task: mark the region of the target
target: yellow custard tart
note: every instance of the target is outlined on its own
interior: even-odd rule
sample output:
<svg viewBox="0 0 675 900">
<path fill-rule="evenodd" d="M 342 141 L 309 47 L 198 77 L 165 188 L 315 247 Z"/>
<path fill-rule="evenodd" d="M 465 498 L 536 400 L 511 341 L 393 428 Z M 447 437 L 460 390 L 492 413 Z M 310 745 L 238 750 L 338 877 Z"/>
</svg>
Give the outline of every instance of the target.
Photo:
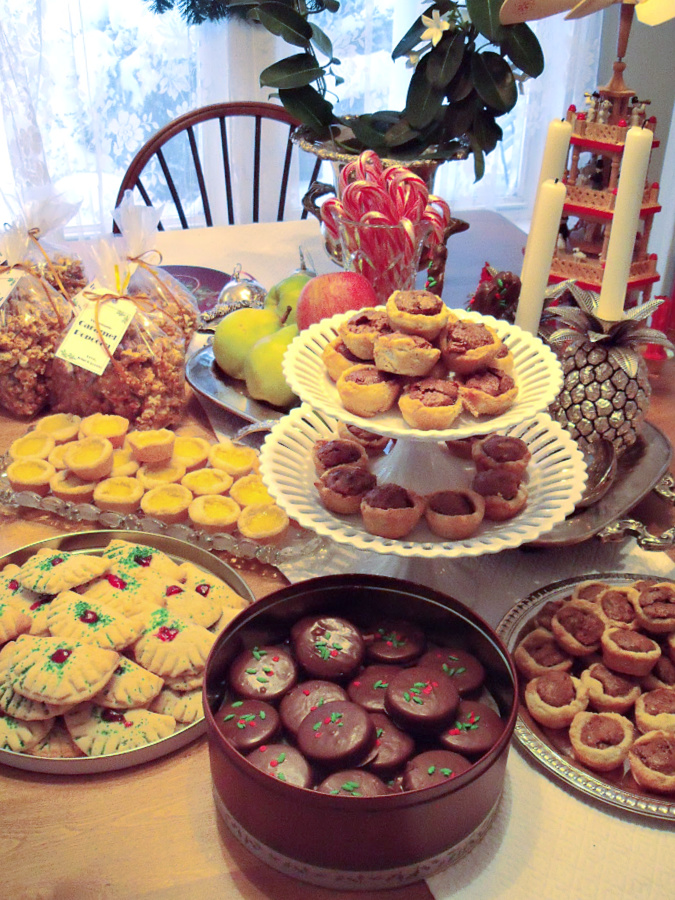
<svg viewBox="0 0 675 900">
<path fill-rule="evenodd" d="M 85 481 L 97 481 L 111 474 L 113 462 L 113 446 L 107 438 L 98 436 L 91 436 L 73 442 L 68 445 L 63 457 L 68 469 Z"/>
<path fill-rule="evenodd" d="M 70 443 L 64 443 L 60 444 L 57 444 L 47 457 L 47 460 L 58 470 L 67 468 L 67 467 L 64 457 L 70 446 Z"/>
<path fill-rule="evenodd" d="M 143 431 L 133 431 L 127 435 L 127 444 L 131 451 L 133 458 L 140 463 L 157 463 L 168 462 L 172 457 L 175 440 L 175 434 L 167 428 Z"/>
<path fill-rule="evenodd" d="M 8 466 L 6 472 L 11 486 L 14 491 L 32 491 L 44 497 L 49 491 L 51 478 L 57 473 L 54 467 L 46 460 L 36 457 L 16 460 Z"/>
<path fill-rule="evenodd" d="M 230 489 L 230 496 L 242 507 L 259 504 L 273 503 L 274 499 L 269 493 L 260 475 L 256 473 L 251 473 L 237 479 L 232 485 Z"/>
<path fill-rule="evenodd" d="M 240 445 L 226 440 L 212 446 L 209 455 L 209 464 L 215 468 L 221 469 L 236 478 L 247 474 L 258 467 L 258 454 L 255 449 L 244 445 Z"/>
<path fill-rule="evenodd" d="M 145 514 L 168 524 L 174 524 L 184 521 L 188 518 L 188 509 L 193 498 L 191 491 L 181 484 L 166 484 L 151 489 L 145 493 L 141 500 L 141 508 Z"/>
<path fill-rule="evenodd" d="M 144 492 L 143 485 L 135 478 L 127 476 L 114 476 L 103 480 L 95 486 L 93 493 L 93 499 L 96 506 L 102 510 L 116 512 L 123 514 L 129 514 L 137 510 Z"/>
<path fill-rule="evenodd" d="M 125 417 L 113 414 L 96 413 L 82 419 L 79 431 L 80 437 L 98 436 L 107 438 L 112 444 L 114 448 L 122 448 L 129 426 L 129 420 Z"/>
<path fill-rule="evenodd" d="M 81 416 L 67 413 L 56 413 L 44 417 L 36 422 L 35 431 L 44 434 L 50 435 L 54 440 L 57 445 L 68 441 L 74 440 L 78 436 L 81 420 Z"/>
<path fill-rule="evenodd" d="M 139 463 L 132 458 L 131 449 L 124 447 L 113 450 L 113 464 L 111 472 L 111 476 L 125 476 L 129 477 L 135 475 L 139 468 Z"/>
<path fill-rule="evenodd" d="M 241 512 L 241 508 L 232 498 L 219 494 L 203 495 L 196 498 L 189 505 L 188 514 L 190 521 L 202 530 L 214 533 L 234 531 L 237 525 L 237 521 Z"/>
<path fill-rule="evenodd" d="M 32 457 L 46 459 L 55 446 L 55 441 L 50 435 L 38 433 L 33 431 L 13 441 L 9 449 L 9 454 L 12 460 L 24 459 Z"/>
<path fill-rule="evenodd" d="M 206 465 L 212 444 L 204 438 L 193 436 L 184 436 L 180 435 L 175 438 L 172 461 L 183 466 L 187 472 L 200 468 Z"/>
<path fill-rule="evenodd" d="M 88 503 L 93 499 L 95 483 L 84 481 L 72 472 L 66 469 L 58 470 L 49 483 L 52 494 L 58 498 L 66 501 Z"/>
<path fill-rule="evenodd" d="M 245 507 L 238 519 L 237 527 L 243 536 L 261 543 L 271 543 L 281 539 L 284 535 L 290 524 L 287 514 L 275 503 L 267 503 Z"/>
<path fill-rule="evenodd" d="M 210 494 L 225 494 L 229 490 L 233 483 L 232 476 L 220 469 L 210 468 L 204 468 L 186 473 L 181 480 L 181 484 L 188 488 L 194 496 L 198 496 Z"/>
<path fill-rule="evenodd" d="M 136 474 L 137 479 L 140 481 L 144 488 L 148 490 L 163 484 L 170 484 L 180 482 L 186 472 L 184 465 L 173 461 L 166 463 L 160 463 L 156 464 L 148 463 L 142 465 Z"/>
</svg>

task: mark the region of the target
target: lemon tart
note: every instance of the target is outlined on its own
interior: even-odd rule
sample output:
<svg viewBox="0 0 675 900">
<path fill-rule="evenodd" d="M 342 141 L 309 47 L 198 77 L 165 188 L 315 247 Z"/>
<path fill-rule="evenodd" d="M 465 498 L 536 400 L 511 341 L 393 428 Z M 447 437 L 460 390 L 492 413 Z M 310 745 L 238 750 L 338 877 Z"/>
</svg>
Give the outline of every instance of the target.
<svg viewBox="0 0 675 900">
<path fill-rule="evenodd" d="M 275 503 L 268 503 L 249 506 L 244 509 L 238 519 L 237 527 L 243 536 L 261 543 L 271 543 L 282 538 L 290 524 L 287 514 Z"/>
<path fill-rule="evenodd" d="M 64 443 L 60 444 L 57 444 L 49 454 L 47 459 L 57 470 L 62 469 L 66 469 L 67 467 L 64 457 L 66 452 L 70 448 L 70 443 Z"/>
<path fill-rule="evenodd" d="M 129 514 L 137 510 L 144 492 L 143 485 L 135 478 L 127 476 L 114 476 L 103 480 L 95 488 L 93 494 L 94 503 L 101 510 L 116 512 L 123 514 Z"/>
<path fill-rule="evenodd" d="M 171 461 L 170 462 L 157 464 L 147 463 L 142 465 L 136 474 L 137 479 L 140 481 L 144 488 L 148 490 L 163 484 L 170 484 L 179 482 L 187 472 L 183 464 Z"/>
<path fill-rule="evenodd" d="M 143 431 L 134 431 L 128 434 L 127 443 L 134 459 L 141 463 L 149 462 L 154 463 L 168 462 L 171 458 L 173 451 L 175 439 L 175 434 L 167 428 Z"/>
<path fill-rule="evenodd" d="M 243 507 L 260 504 L 273 503 L 274 499 L 269 493 L 260 475 L 256 473 L 251 473 L 237 479 L 233 484 L 230 490 L 230 495 L 239 505 Z"/>
<path fill-rule="evenodd" d="M 6 472 L 11 486 L 14 491 L 32 491 L 44 497 L 49 491 L 50 481 L 56 472 L 55 468 L 46 460 L 36 457 L 16 460 L 8 466 Z"/>
<path fill-rule="evenodd" d="M 219 494 L 203 495 L 196 498 L 190 503 L 188 514 L 191 522 L 200 529 L 213 533 L 230 532 L 235 530 L 241 510 L 239 506 L 232 498 Z"/>
<path fill-rule="evenodd" d="M 191 491 L 181 484 L 165 484 L 151 489 L 145 493 L 141 500 L 141 508 L 145 514 L 168 524 L 174 524 L 186 520 L 188 516 L 188 509 L 193 498 Z"/>
<path fill-rule="evenodd" d="M 188 488 L 195 496 L 199 496 L 207 494 L 224 494 L 229 490 L 233 483 L 232 476 L 223 470 L 212 468 L 204 468 L 189 472 L 181 479 L 181 484 Z"/>
<path fill-rule="evenodd" d="M 46 459 L 55 446 L 54 438 L 47 434 L 43 434 L 33 431 L 13 441 L 9 449 L 9 454 L 12 460 L 24 459 L 31 457 Z"/>
<path fill-rule="evenodd" d="M 212 446 L 209 455 L 209 465 L 223 470 L 235 478 L 245 475 L 258 467 L 258 452 L 253 448 L 228 441 L 224 441 Z"/>
<path fill-rule="evenodd" d="M 111 472 L 111 476 L 131 476 L 135 475 L 139 468 L 139 463 L 131 457 L 131 450 L 125 447 L 113 450 L 113 466 Z"/>
<path fill-rule="evenodd" d="M 129 428 L 129 420 L 125 417 L 113 414 L 95 413 L 81 420 L 79 432 L 80 437 L 98 436 L 108 438 L 115 449 L 122 447 Z"/>
<path fill-rule="evenodd" d="M 81 421 L 81 417 L 75 414 L 63 413 L 56 413 L 44 417 L 36 422 L 35 431 L 45 434 L 49 434 L 54 440 L 57 445 L 77 438 Z"/>
<path fill-rule="evenodd" d="M 183 465 L 187 472 L 200 468 L 206 465 L 211 447 L 210 442 L 204 438 L 193 436 L 179 436 L 175 439 L 172 458 L 173 462 Z"/>
<path fill-rule="evenodd" d="M 70 443 L 63 457 L 67 467 L 84 481 L 97 481 L 111 474 L 113 462 L 113 446 L 107 438 L 98 436 L 91 436 Z"/>
<path fill-rule="evenodd" d="M 88 503 L 93 499 L 95 483 L 84 481 L 72 472 L 66 469 L 58 470 L 51 479 L 49 484 L 52 494 L 58 498 L 66 501 Z"/>
</svg>

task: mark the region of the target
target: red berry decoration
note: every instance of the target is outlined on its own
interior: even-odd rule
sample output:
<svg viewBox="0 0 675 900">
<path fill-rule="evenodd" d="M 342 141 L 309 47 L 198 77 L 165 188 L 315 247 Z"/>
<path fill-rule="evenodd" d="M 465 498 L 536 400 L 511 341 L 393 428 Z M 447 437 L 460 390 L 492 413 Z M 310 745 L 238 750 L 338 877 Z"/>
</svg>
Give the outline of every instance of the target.
<svg viewBox="0 0 675 900">
<path fill-rule="evenodd" d="M 111 722 L 125 723 L 125 719 L 124 714 L 120 711 L 106 708 L 101 712 L 101 717 L 104 721 Z"/>
<path fill-rule="evenodd" d="M 161 640 L 165 642 L 169 642 L 174 640 L 177 636 L 179 634 L 179 630 L 176 628 L 171 628 L 167 626 L 161 626 L 157 633 L 157 637 Z"/>
<path fill-rule="evenodd" d="M 106 577 L 110 585 L 115 588 L 119 589 L 123 589 L 127 587 L 127 582 L 117 575 L 111 573 L 107 573 Z"/>
<path fill-rule="evenodd" d="M 152 558 L 152 554 L 140 555 L 140 554 L 134 557 L 134 562 L 140 566 L 144 567 L 148 567 L 151 563 Z"/>
<path fill-rule="evenodd" d="M 203 583 L 196 586 L 195 589 L 197 593 L 204 597 L 208 596 L 210 591 L 211 587 L 208 583 Z"/>
<path fill-rule="evenodd" d="M 13 591 L 17 590 L 19 588 L 19 584 L 17 580 L 13 579 L 8 583 L 8 588 Z"/>
<path fill-rule="evenodd" d="M 64 648 L 59 648 L 52 654 L 50 658 L 54 663 L 58 664 L 62 664 L 68 659 L 72 652 L 71 650 Z"/>
<path fill-rule="evenodd" d="M 94 624 L 99 621 L 99 617 L 97 613 L 90 609 L 86 609 L 79 617 L 79 620 L 86 624 Z"/>
<path fill-rule="evenodd" d="M 63 558 L 59 557 L 55 557 L 50 560 L 50 562 L 51 566 L 55 566 L 64 562 Z"/>
<path fill-rule="evenodd" d="M 167 588 L 165 594 L 167 597 L 176 595 L 184 592 L 184 589 L 177 585 L 172 585 Z"/>
</svg>

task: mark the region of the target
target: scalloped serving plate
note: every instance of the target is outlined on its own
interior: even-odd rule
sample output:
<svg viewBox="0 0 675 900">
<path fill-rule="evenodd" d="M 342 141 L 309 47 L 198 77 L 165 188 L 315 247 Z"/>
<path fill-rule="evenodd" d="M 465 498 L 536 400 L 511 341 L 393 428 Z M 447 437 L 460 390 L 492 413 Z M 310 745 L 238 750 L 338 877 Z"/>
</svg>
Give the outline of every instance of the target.
<svg viewBox="0 0 675 900">
<path fill-rule="evenodd" d="M 546 410 L 557 396 L 563 384 L 562 369 L 553 351 L 538 338 L 505 321 L 463 310 L 452 310 L 458 317 L 486 324 L 494 330 L 514 356 L 514 375 L 518 388 L 518 396 L 513 406 L 499 416 L 477 418 L 464 411 L 449 429 L 426 431 L 409 427 L 402 418 L 397 408 L 367 419 L 348 412 L 342 405 L 335 384 L 328 375 L 321 355 L 325 346 L 337 337 L 339 325 L 354 315 L 354 311 L 335 315 L 312 325 L 301 332 L 290 345 L 283 359 L 284 374 L 293 391 L 305 402 L 317 409 L 343 421 L 393 438 L 406 437 L 427 441 L 458 439 L 505 429 Z"/>
<path fill-rule="evenodd" d="M 627 766 L 610 773 L 598 773 L 586 768 L 575 759 L 567 735 L 567 729 L 545 729 L 532 719 L 525 704 L 521 702 L 514 735 L 527 754 L 553 776 L 575 790 L 591 797 L 603 804 L 648 817 L 675 821 L 675 798 L 642 790 L 633 779 Z M 625 585 L 645 577 L 644 574 L 622 573 L 591 573 L 548 584 L 519 601 L 502 619 L 496 630 L 511 652 L 531 627 L 530 621 L 545 604 L 568 596 L 575 585 L 590 578 L 618 585 Z"/>
<path fill-rule="evenodd" d="M 417 525 L 408 539 L 392 540 L 369 534 L 364 528 L 360 516 L 338 516 L 324 509 L 314 485 L 316 476 L 312 460 L 312 449 L 315 441 L 335 436 L 336 421 L 303 404 L 275 425 L 262 446 L 260 456 L 261 470 L 267 487 L 290 517 L 306 528 L 358 549 L 409 557 L 448 558 L 480 555 L 517 547 L 548 531 L 572 512 L 585 484 L 586 470 L 581 452 L 573 439 L 545 414 L 505 430 L 509 435 L 520 438 L 528 444 L 532 457 L 528 470 L 528 505 L 522 513 L 507 522 L 497 523 L 484 522 L 477 534 L 467 540 L 447 541 L 434 535 L 423 522 Z M 380 481 L 394 481 L 420 493 L 427 493 L 447 486 L 463 487 L 468 485 L 475 471 L 472 463 L 452 457 L 442 445 L 403 440 L 397 442 L 391 452 L 373 461 L 370 466 Z"/>
</svg>

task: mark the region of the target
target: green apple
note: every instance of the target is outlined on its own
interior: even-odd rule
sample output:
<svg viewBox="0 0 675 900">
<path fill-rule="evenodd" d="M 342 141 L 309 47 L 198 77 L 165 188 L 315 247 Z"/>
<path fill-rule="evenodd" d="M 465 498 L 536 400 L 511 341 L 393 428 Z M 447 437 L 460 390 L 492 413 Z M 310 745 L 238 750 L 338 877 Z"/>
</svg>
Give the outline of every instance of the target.
<svg viewBox="0 0 675 900">
<path fill-rule="evenodd" d="M 243 308 L 232 312 L 225 316 L 215 329 L 213 341 L 213 352 L 216 363 L 227 375 L 239 379 L 244 379 L 244 363 L 252 347 L 261 339 L 281 329 L 281 322 L 275 310 L 270 308 Z"/>
<path fill-rule="evenodd" d="M 278 407 L 287 408 L 295 401 L 296 397 L 287 384 L 282 369 L 282 360 L 288 346 L 298 333 L 297 325 L 288 325 L 261 339 L 253 346 L 246 359 L 244 369 L 247 391 L 250 397 Z"/>
<path fill-rule="evenodd" d="M 296 305 L 303 287 L 314 275 L 308 270 L 303 269 L 297 271 L 278 282 L 268 291 L 264 302 L 265 308 L 274 309 L 282 322 L 288 325 L 296 324 Z"/>
</svg>

